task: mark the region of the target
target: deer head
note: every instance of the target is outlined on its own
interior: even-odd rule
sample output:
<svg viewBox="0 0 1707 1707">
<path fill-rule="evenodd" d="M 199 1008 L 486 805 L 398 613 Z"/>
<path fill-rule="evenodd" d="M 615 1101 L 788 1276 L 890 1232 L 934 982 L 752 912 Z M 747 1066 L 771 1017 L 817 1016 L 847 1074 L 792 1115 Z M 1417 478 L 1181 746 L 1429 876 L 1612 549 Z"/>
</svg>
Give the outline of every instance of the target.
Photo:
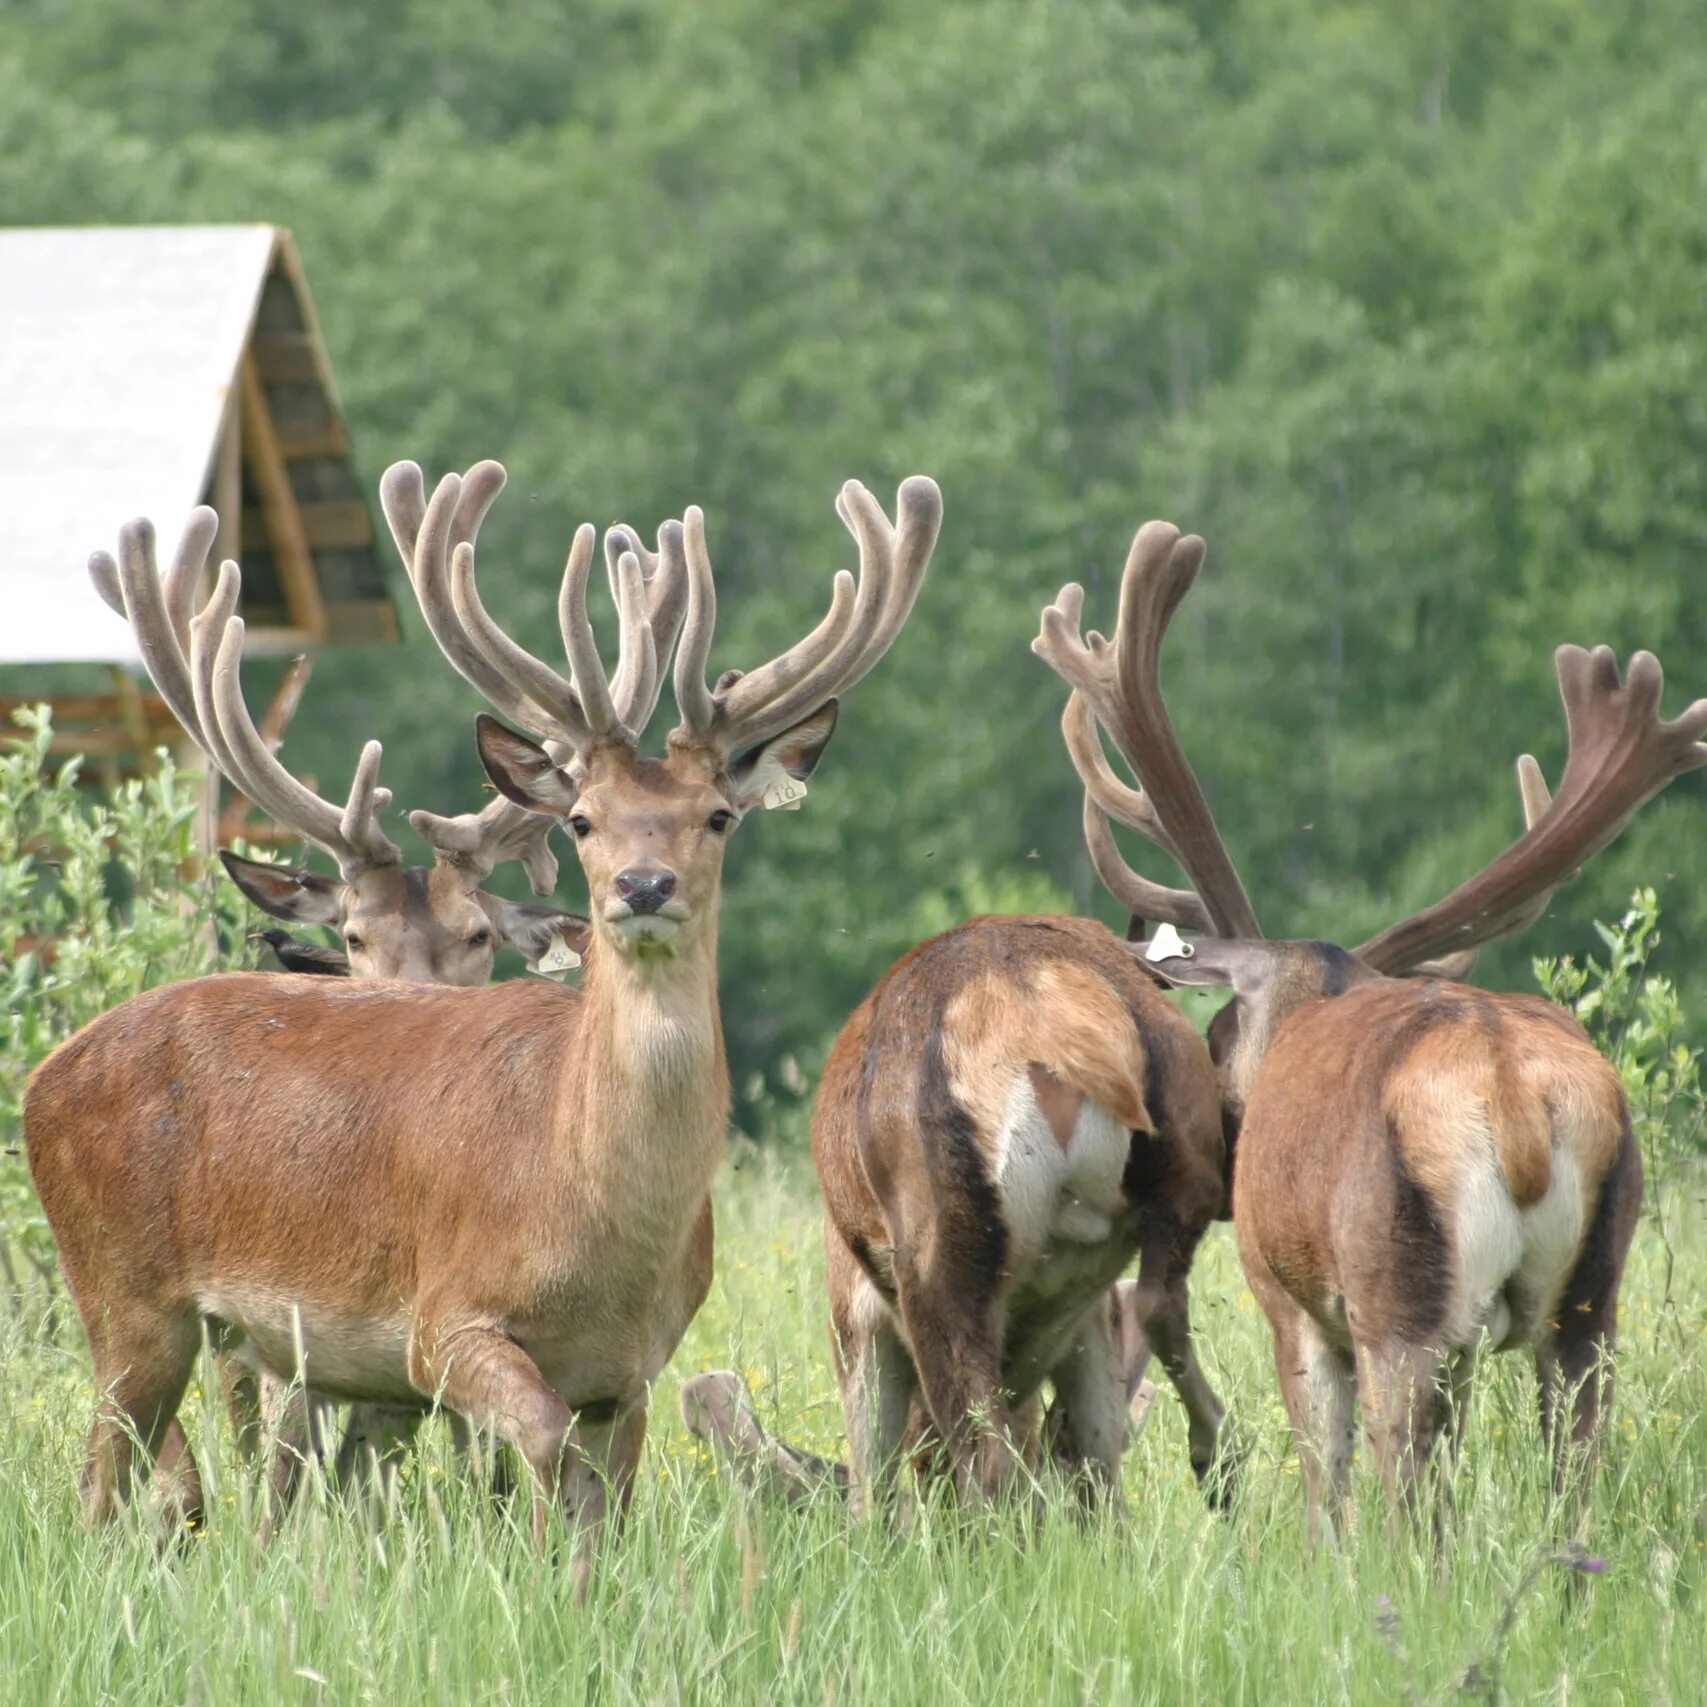
<svg viewBox="0 0 1707 1707">
<path fill-rule="evenodd" d="M 894 525 L 862 484 L 847 483 L 837 510 L 860 546 L 860 575 L 837 574 L 827 615 L 805 639 L 755 671 L 726 671 L 710 689 L 705 673 L 715 625 L 715 591 L 702 514 L 696 507 L 660 532 L 659 559 L 686 563 L 686 608 L 659 601 L 632 537 L 615 529 L 606 539 L 606 557 L 619 617 L 618 665 L 608 676 L 591 629 L 585 598 L 596 533 L 584 524 L 571 547 L 559 601 L 559 625 L 570 672 L 567 677 L 515 643 L 489 616 L 478 594 L 473 537 L 457 537 L 470 480 L 503 481 L 496 464 L 442 479 L 428 501 L 419 467 L 405 462 L 386 472 L 381 497 L 396 534 L 413 540 L 411 577 L 435 637 L 453 664 L 522 735 L 486 715 L 476 725 L 482 763 L 508 801 L 567 823 L 588 882 L 593 936 L 623 963 L 667 963 L 713 946 L 723 852 L 745 814 L 775 791 L 796 792 L 817 766 L 836 724 L 838 696 L 862 678 L 892 644 L 915 603 L 941 520 L 936 483 L 918 476 L 902 485 Z M 682 626 L 672 677 L 681 716 L 661 758 L 641 757 L 638 746 L 658 701 L 678 620 Z"/>
<path fill-rule="evenodd" d="M 213 593 L 199 613 L 194 608 L 217 528 L 216 513 L 203 506 L 192 513 L 165 578 L 156 571 L 154 530 L 142 519 L 121 528 L 118 557 L 99 551 L 89 559 L 90 577 L 103 600 L 132 624 L 145 668 L 180 724 L 217 770 L 267 815 L 328 853 L 339 867 L 339 878 L 254 861 L 225 850 L 220 857 L 233 880 L 260 909 L 292 923 L 325 925 L 339 932 L 353 976 L 466 985 L 487 981 L 499 941 L 509 942 L 534 963 L 558 940 L 573 948 L 584 940 L 585 919 L 548 907 L 513 902 L 479 887 L 491 870 L 510 857 L 523 861 L 538 893 L 550 891 L 557 865 L 544 841 L 546 823 L 499 800 L 480 813 L 445 819 L 420 811 L 411 820 L 437 851 L 432 867 L 407 867 L 380 822 L 391 796 L 377 784 L 382 746 L 367 742 L 343 807 L 325 800 L 287 771 L 248 715 L 239 680 L 244 624 L 234 613 L 242 589 L 235 563 L 222 564 Z M 477 528 L 479 515 L 471 512 L 463 525 Z"/>
<path fill-rule="evenodd" d="M 1133 914 L 1132 936 L 1150 919 L 1174 930 L 1131 945 L 1152 974 L 1168 984 L 1231 987 L 1235 996 L 1211 1024 L 1209 1036 L 1230 1117 L 1238 1119 L 1267 1049 L 1283 1021 L 1305 1003 L 1341 994 L 1352 985 L 1387 976 L 1464 977 L 1481 946 L 1535 923 L 1558 886 L 1616 837 L 1643 803 L 1675 777 L 1707 763 L 1707 700 L 1698 700 L 1670 723 L 1658 715 L 1664 677 L 1652 653 L 1636 652 L 1622 682 L 1611 649 L 1561 646 L 1554 659 L 1569 732 L 1569 754 L 1558 797 L 1550 795 L 1537 762 L 1527 753 L 1516 764 L 1526 832 L 1454 892 L 1349 951 L 1329 942 L 1267 941 L 1166 712 L 1158 660 L 1167 625 L 1203 563 L 1204 541 L 1156 520 L 1139 529 L 1123 572 L 1118 620 L 1112 639 L 1079 633 L 1084 591 L 1071 583 L 1045 611 L 1034 648 L 1073 688 L 1063 719 L 1064 738 L 1085 787 L 1085 835 L 1101 880 Z M 1192 887 L 1177 891 L 1142 877 L 1122 860 L 1108 819 L 1115 818 L 1176 858 Z M 1107 733 L 1140 783 L 1136 789 L 1113 773 L 1098 730 Z M 1185 940 L 1180 929 L 1205 933 Z"/>
</svg>

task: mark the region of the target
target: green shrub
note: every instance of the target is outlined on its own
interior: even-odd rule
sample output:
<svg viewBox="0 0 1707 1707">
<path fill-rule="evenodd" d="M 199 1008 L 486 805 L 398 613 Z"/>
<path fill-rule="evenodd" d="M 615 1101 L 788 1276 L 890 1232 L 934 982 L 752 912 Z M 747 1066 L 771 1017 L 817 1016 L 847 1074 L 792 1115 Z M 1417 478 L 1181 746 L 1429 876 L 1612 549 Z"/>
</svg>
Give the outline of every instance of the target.
<svg viewBox="0 0 1707 1707">
<path fill-rule="evenodd" d="M 241 942 L 249 919 L 240 894 L 202 861 L 193 839 L 199 789 L 163 750 L 152 775 L 124 783 L 111 798 L 98 798 L 78 786 L 79 758 L 49 770 L 50 719 L 46 706 L 16 714 L 24 733 L 0 743 L 0 980 L 4 986 L 4 1040 L 0 1061 L 0 1262 L 20 1255 L 45 1277 L 50 1274 L 51 1238 L 29 1180 L 21 1144 L 21 1103 L 29 1073 L 54 1047 L 90 1020 L 147 987 L 220 969 L 228 943 Z"/>
</svg>

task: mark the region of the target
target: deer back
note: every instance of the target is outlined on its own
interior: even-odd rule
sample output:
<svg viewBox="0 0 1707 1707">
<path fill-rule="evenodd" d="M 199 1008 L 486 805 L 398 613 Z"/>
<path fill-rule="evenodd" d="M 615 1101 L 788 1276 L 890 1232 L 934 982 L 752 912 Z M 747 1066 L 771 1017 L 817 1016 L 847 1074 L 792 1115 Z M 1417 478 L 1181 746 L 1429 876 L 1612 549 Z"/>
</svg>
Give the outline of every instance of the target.
<svg viewBox="0 0 1707 1707">
<path fill-rule="evenodd" d="M 1166 1177 L 1182 1214 L 1224 1212 L 1225 1158 L 1213 1067 L 1187 1019 L 1143 974 L 1113 934 L 1094 921 L 1061 917 L 984 917 L 931 939 L 899 960 L 851 1017 L 829 1055 L 814 1115 L 813 1146 L 829 1217 L 874 1282 L 888 1292 L 890 1252 L 897 1240 L 934 1222 L 935 1238 L 956 1242 L 979 1269 L 993 1274 L 1023 1261 L 1051 1237 L 1053 1200 L 1037 1202 L 1026 1147 L 1035 1142 L 1067 1156 L 1078 1142 L 1086 1107 L 1101 1111 L 1121 1146 L 1113 1172 L 1125 1215 Z"/>
</svg>

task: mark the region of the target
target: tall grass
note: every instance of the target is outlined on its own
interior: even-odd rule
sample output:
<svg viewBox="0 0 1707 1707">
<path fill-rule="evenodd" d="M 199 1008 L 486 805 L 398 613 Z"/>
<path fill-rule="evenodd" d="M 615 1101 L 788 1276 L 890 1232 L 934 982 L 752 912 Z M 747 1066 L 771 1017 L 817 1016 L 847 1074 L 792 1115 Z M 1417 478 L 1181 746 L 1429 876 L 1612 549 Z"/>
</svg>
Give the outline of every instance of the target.
<svg viewBox="0 0 1707 1707">
<path fill-rule="evenodd" d="M 1644 1227 L 1625 1289 L 1618 1409 L 1586 1541 L 1606 1568 L 1590 1576 L 1548 1559 L 1566 1536 L 1550 1501 L 1526 1360 L 1492 1358 L 1478 1384 L 1445 1547 L 1390 1539 L 1368 1488 L 1351 1534 L 1312 1557 L 1304 1546 L 1298 1473 L 1276 1396 L 1266 1337 L 1223 1229 L 1209 1241 L 1193 1282 L 1207 1362 L 1253 1446 L 1242 1498 L 1229 1517 L 1207 1513 L 1188 1472 L 1182 1413 L 1165 1389 L 1126 1464 L 1127 1518 L 1084 1527 L 1058 1509 L 1038 1527 L 1016 1515 L 970 1531 L 949 1512 L 929 1510 L 903 1535 L 853 1523 L 832 1501 L 801 1513 L 744 1497 L 719 1479 L 675 1417 L 679 1375 L 732 1360 L 746 1370 L 768 1424 L 799 1443 L 835 1450 L 841 1432 L 825 1347 L 821 1261 L 810 1185 L 790 1167 L 756 1163 L 721 1182 L 718 1284 L 657 1393 L 647 1454 L 627 1534 L 605 1556 L 588 1605 L 574 1606 L 562 1565 L 535 1557 L 515 1516 L 470 1488 L 437 1429 L 385 1512 L 355 1508 L 316 1486 L 269 1549 L 255 1546 L 252 1489 L 202 1388 L 186 1406 L 212 1491 L 206 1533 L 162 1557 L 143 1526 L 91 1537 L 78 1529 L 73 1487 L 93 1398 L 81 1345 L 56 1347 L 13 1320 L 0 1340 L 0 1670 L 9 1702 L 598 1702 L 1442 1701 L 1460 1696 L 1561 1701 L 1698 1701 L 1707 1671 L 1707 1367 L 1700 1336 L 1707 1309 L 1706 1226 L 1698 1197 L 1671 1205 L 1680 1245 L 1671 1312 L 1660 1309 L 1662 1250 Z"/>
<path fill-rule="evenodd" d="M 1638 1236 L 1623 1294 L 1619 1387 L 1608 1453 L 1579 1551 L 1550 1497 L 1527 1361 L 1491 1358 L 1477 1384 L 1443 1546 L 1391 1535 L 1368 1488 L 1340 1542 L 1311 1556 L 1304 1544 L 1299 1475 L 1277 1396 L 1267 1338 L 1223 1228 L 1207 1242 L 1194 1276 L 1194 1312 L 1205 1361 L 1251 1449 L 1241 1497 L 1227 1517 L 1208 1513 L 1189 1474 L 1182 1412 L 1165 1388 L 1125 1465 L 1126 1517 L 1081 1525 L 1056 1501 L 1039 1524 L 1017 1513 L 974 1525 L 930 1506 L 904 1534 L 852 1523 L 833 1499 L 800 1512 L 745 1497 L 719 1477 L 676 1418 L 681 1375 L 731 1362 L 745 1371 L 768 1425 L 797 1444 L 838 1454 L 841 1420 L 829 1369 L 817 1205 L 797 1144 L 740 1150 L 718 1187 L 719 1251 L 715 1289 L 655 1395 L 652 1432 L 627 1533 L 605 1554 L 587 1605 L 575 1606 L 562 1563 L 535 1556 L 518 1515 L 475 1490 L 434 1428 L 385 1509 L 338 1498 L 316 1481 L 269 1549 L 259 1548 L 253 1474 L 234 1458 L 206 1366 L 184 1409 L 210 1494 L 204 1532 L 162 1553 L 142 1518 L 112 1533 L 82 1533 L 74 1489 L 94 1397 L 80 1335 L 50 1328 L 45 1289 L 29 1281 L 0 1300 L 0 1692 L 7 1703 L 572 1702 L 1039 1702 L 1700 1701 L 1707 1672 L 1707 1243 L 1698 1062 L 1680 1040 L 1675 1001 L 1646 974 L 1653 922 L 1642 900 L 1609 933 L 1605 966 L 1544 968 L 1552 993 L 1576 1006 L 1626 1072 L 1656 1193 Z M 0 877 L 0 920 L 15 940 L 48 924 L 70 943 L 53 963 L 19 961 L 10 974 L 11 1057 L 0 1075 L 0 1126 L 13 1117 L 23 1067 L 70 1024 L 147 982 L 203 965 L 209 892 L 185 909 L 177 797 L 170 777 L 90 827 L 62 779 L 37 796 L 20 760 Z M 0 1231 L 47 1266 L 51 1251 L 15 1156 L 0 1166 Z M 808 1087 L 790 1071 L 754 1103 L 772 1132 L 798 1139 Z M 104 875 L 111 848 L 129 849 L 146 878 L 125 898 Z M 56 873 L 39 868 L 49 842 L 72 854 Z"/>
</svg>

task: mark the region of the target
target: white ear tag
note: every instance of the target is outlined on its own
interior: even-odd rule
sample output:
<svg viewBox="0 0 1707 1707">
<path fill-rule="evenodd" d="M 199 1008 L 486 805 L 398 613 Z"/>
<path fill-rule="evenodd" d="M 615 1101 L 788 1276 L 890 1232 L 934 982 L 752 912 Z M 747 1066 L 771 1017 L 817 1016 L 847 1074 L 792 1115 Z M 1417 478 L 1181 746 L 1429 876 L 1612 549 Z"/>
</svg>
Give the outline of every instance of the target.
<svg viewBox="0 0 1707 1707">
<path fill-rule="evenodd" d="M 799 810 L 807 792 L 807 784 L 784 772 L 769 785 L 761 796 L 762 805 L 768 810 L 772 809 Z"/>
<path fill-rule="evenodd" d="M 1173 958 L 1191 959 L 1195 952 L 1194 945 L 1184 939 L 1172 924 L 1164 922 L 1160 924 L 1146 950 L 1145 958 L 1153 962 Z"/>
<path fill-rule="evenodd" d="M 531 970 L 539 974 L 549 976 L 563 976 L 582 965 L 582 957 L 559 937 L 544 955 L 532 965 Z"/>
</svg>

